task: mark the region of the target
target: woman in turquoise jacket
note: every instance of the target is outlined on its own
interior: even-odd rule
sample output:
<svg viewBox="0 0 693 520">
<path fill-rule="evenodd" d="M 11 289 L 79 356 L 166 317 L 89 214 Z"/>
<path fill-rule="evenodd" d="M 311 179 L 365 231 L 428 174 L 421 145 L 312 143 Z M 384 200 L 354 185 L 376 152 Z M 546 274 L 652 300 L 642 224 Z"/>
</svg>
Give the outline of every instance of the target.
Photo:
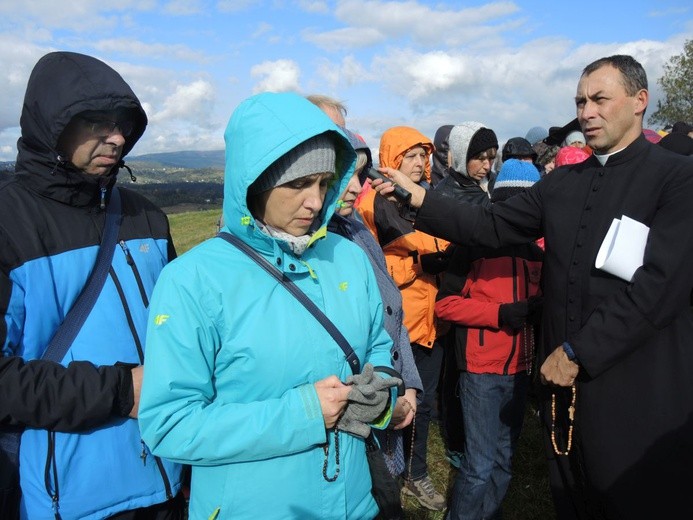
<svg viewBox="0 0 693 520">
<path fill-rule="evenodd" d="M 341 349 L 310 313 L 291 294 L 244 253 L 217 236 L 190 250 L 164 269 L 151 301 L 147 359 L 139 415 L 142 435 L 155 454 L 193 465 L 189 518 L 269 518 L 372 519 L 379 512 L 374 501 L 363 439 L 353 433 L 387 425 L 394 399 L 390 383 L 380 384 L 384 396 L 372 417 L 352 430 L 354 415 L 349 413 L 354 386 L 347 385 L 351 370 Z M 298 95 L 265 93 L 247 99 L 235 110 L 225 132 L 226 152 L 224 230 L 243 240 L 290 279 L 331 319 L 357 353 L 362 365 L 390 366 L 391 340 L 383 327 L 383 311 L 378 286 L 367 256 L 357 244 L 325 230 L 337 200 L 353 173 L 355 154 L 344 134 L 322 111 Z M 376 374 L 376 386 L 384 381 Z"/>
</svg>

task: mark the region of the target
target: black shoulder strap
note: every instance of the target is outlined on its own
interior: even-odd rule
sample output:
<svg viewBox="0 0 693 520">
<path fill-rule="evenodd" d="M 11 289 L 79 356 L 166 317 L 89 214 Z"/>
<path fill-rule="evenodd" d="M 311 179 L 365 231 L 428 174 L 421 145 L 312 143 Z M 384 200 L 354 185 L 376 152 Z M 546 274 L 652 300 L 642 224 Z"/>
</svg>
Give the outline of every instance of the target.
<svg viewBox="0 0 693 520">
<path fill-rule="evenodd" d="M 360 373 L 360 362 L 355 352 L 346 339 L 327 316 L 290 280 L 284 277 L 282 273 L 272 265 L 247 244 L 232 234 L 225 232 L 220 232 L 217 236 L 225 240 L 235 246 L 246 254 L 268 273 L 281 283 L 285 288 L 301 302 L 304 306 L 323 326 L 343 351 L 346 357 L 348 363 L 354 374 Z"/>
<path fill-rule="evenodd" d="M 119 230 L 122 218 L 120 194 L 118 188 L 111 189 L 111 196 L 106 212 L 106 219 L 102 238 L 94 268 L 81 293 L 56 332 L 43 354 L 42 359 L 60 362 L 63 358 L 85 321 L 102 289 L 109 271 L 118 237 Z"/>
</svg>

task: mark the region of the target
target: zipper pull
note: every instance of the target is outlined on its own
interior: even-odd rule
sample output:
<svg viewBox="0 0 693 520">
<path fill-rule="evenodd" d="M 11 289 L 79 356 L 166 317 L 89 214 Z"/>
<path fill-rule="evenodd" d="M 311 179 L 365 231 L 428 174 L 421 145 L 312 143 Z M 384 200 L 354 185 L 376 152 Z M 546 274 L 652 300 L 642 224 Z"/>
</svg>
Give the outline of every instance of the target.
<svg viewBox="0 0 693 520">
<path fill-rule="evenodd" d="M 134 264 L 134 260 L 131 255 L 130 251 L 125 241 L 120 239 L 119 244 L 124 253 L 125 254 L 128 265 L 133 266 Z"/>
<path fill-rule="evenodd" d="M 142 450 L 140 457 L 142 460 L 144 466 L 146 466 L 146 459 L 148 455 L 146 446 L 143 440 L 141 440 Z"/>
<path fill-rule="evenodd" d="M 59 499 L 57 494 L 53 494 L 51 497 L 52 503 L 52 508 L 54 513 L 54 517 L 57 519 L 61 518 L 59 511 Z"/>
<path fill-rule="evenodd" d="M 106 192 L 107 191 L 105 187 L 101 187 L 100 190 L 100 208 L 101 210 L 105 210 L 106 206 L 105 202 Z"/>
</svg>

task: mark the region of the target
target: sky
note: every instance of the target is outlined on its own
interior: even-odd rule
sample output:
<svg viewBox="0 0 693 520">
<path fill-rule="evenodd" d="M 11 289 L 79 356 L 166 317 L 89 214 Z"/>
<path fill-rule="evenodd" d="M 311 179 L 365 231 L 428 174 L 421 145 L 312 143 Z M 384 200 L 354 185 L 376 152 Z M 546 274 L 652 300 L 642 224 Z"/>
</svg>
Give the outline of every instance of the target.
<svg viewBox="0 0 693 520">
<path fill-rule="evenodd" d="M 414 127 L 432 139 L 439 126 L 477 120 L 495 131 L 501 144 L 511 137 L 524 136 L 531 127 L 563 126 L 575 117 L 575 90 L 582 68 L 595 59 L 615 54 L 630 54 L 643 64 L 649 78 L 651 114 L 663 96 L 657 81 L 671 57 L 682 53 L 686 39 L 693 39 L 693 6 L 689 0 L 564 2 L 537 0 L 499 1 L 267 0 L 121 0 L 114 2 L 87 0 L 0 0 L 0 161 L 15 160 L 22 103 L 28 77 L 36 61 L 49 51 L 64 50 L 93 55 L 116 69 L 132 87 L 148 113 L 149 127 L 130 155 L 189 150 L 218 150 L 224 148 L 223 133 L 232 112 L 242 100 L 262 91 L 294 91 L 303 95 L 323 93 L 344 102 L 347 108 L 347 128 L 360 134 L 375 151 L 381 135 L 389 127 L 404 125 Z"/>
</svg>

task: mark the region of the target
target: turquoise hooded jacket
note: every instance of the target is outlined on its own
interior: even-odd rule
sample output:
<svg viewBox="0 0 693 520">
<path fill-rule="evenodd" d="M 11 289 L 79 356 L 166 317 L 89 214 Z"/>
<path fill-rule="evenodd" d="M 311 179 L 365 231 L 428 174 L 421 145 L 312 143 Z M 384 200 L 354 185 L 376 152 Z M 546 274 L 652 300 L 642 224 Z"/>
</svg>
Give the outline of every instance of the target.
<svg viewBox="0 0 693 520">
<path fill-rule="evenodd" d="M 326 442 L 328 447 L 326 475 L 331 478 L 336 472 L 335 434 L 326 430 L 314 383 L 334 374 L 343 382 L 352 373 L 340 348 L 310 313 L 297 300 L 242 252 L 216 236 L 189 251 L 164 268 L 151 300 L 146 363 L 139 415 L 142 436 L 155 454 L 193 466 L 189 518 L 278 519 L 369 519 L 377 515 L 363 439 L 339 431 L 340 472 L 332 483 L 323 477 Z M 346 137 L 319 109 L 297 94 L 263 94 L 249 98 L 236 109 L 225 131 L 226 151 L 224 230 L 241 238 L 297 284 L 350 341 L 362 364 L 390 366 L 391 339 L 383 328 L 383 310 L 378 286 L 368 258 L 359 246 L 336 234 L 326 233 L 326 225 L 354 169 L 355 154 Z M 247 205 L 247 189 L 270 164 L 303 141 L 326 132 L 336 141 L 338 180 L 329 186 L 313 241 L 300 257 L 279 241 L 260 230 Z"/>
</svg>

